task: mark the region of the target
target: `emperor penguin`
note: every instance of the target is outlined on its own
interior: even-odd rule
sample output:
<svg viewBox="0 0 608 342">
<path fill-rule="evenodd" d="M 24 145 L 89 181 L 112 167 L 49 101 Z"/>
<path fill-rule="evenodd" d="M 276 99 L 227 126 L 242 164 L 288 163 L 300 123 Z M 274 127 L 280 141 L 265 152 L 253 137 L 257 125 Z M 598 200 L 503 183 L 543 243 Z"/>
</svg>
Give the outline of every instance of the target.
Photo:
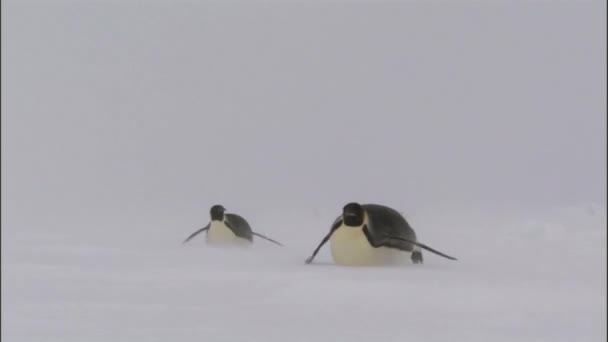
<svg viewBox="0 0 608 342">
<path fill-rule="evenodd" d="M 259 233 L 253 232 L 248 222 L 242 217 L 236 214 L 229 213 L 225 213 L 225 208 L 221 205 L 213 205 L 210 210 L 211 222 L 204 227 L 196 231 L 183 241 L 184 244 L 203 231 L 207 231 L 206 241 L 208 245 L 221 246 L 247 246 L 253 243 L 253 236 L 259 237 L 281 246 L 282 244 Z"/>
<path fill-rule="evenodd" d="M 329 232 L 306 261 L 307 264 L 311 263 L 322 246 L 329 240 L 333 259 L 336 264 L 348 266 L 373 266 L 402 264 L 412 262 L 416 264 L 423 262 L 421 248 L 451 260 L 457 259 L 435 250 L 417 241 L 416 235 L 414 231 L 402 215 L 394 209 L 379 204 L 362 204 L 352 202 L 344 205 L 342 215 L 335 220 Z"/>
</svg>

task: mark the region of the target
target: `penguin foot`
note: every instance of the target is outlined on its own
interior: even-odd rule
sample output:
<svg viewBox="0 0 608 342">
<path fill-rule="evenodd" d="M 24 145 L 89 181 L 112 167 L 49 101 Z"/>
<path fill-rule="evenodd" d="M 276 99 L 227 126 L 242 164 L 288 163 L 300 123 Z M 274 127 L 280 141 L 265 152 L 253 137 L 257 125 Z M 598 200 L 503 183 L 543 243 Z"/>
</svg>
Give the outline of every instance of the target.
<svg viewBox="0 0 608 342">
<path fill-rule="evenodd" d="M 414 264 L 421 264 L 423 263 L 423 259 L 422 252 L 420 251 L 414 251 L 411 256 L 411 260 L 412 260 Z"/>
</svg>

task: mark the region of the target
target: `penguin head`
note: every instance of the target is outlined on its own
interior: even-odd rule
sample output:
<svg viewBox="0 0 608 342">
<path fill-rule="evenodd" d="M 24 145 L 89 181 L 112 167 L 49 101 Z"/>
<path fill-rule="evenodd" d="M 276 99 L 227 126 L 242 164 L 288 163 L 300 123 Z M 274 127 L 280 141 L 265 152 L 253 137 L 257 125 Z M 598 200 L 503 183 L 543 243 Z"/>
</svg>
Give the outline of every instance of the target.
<svg viewBox="0 0 608 342">
<path fill-rule="evenodd" d="M 362 225 L 364 221 L 365 213 L 363 207 L 358 203 L 353 202 L 346 204 L 343 208 L 343 212 L 342 216 L 344 224 L 351 227 L 358 227 Z"/>
<path fill-rule="evenodd" d="M 221 205 L 215 205 L 211 207 L 210 212 L 211 220 L 214 221 L 223 221 L 224 217 L 225 208 Z"/>
</svg>

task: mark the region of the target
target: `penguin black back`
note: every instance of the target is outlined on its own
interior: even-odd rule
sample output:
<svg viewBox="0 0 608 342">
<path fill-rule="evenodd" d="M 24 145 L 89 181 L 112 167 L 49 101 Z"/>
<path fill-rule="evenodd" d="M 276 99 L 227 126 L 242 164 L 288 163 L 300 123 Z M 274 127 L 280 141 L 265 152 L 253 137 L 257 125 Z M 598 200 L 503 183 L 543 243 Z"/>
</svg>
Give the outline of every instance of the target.
<svg viewBox="0 0 608 342">
<path fill-rule="evenodd" d="M 387 236 L 396 237 L 412 241 L 416 241 L 416 234 L 407 221 L 400 213 L 390 207 L 374 204 L 364 204 L 362 206 L 368 216 L 368 228 L 370 231 L 370 238 L 374 240 L 373 243 L 379 245 L 383 245 L 387 243 Z M 414 245 L 408 242 L 399 240 L 400 241 L 392 241 L 393 244 L 398 244 L 401 250 L 414 250 Z"/>
<path fill-rule="evenodd" d="M 225 218 L 230 228 L 235 235 L 241 238 L 243 238 L 249 241 L 253 241 L 253 233 L 251 228 L 248 222 L 242 217 L 236 214 L 229 213 L 225 214 Z"/>
</svg>

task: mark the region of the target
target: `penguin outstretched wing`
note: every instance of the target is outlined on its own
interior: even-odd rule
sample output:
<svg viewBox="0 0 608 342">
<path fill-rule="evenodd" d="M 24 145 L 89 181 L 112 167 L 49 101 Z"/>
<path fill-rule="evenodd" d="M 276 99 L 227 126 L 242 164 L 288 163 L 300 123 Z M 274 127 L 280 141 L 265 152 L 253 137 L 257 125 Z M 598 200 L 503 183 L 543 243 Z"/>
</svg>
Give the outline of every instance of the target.
<svg viewBox="0 0 608 342">
<path fill-rule="evenodd" d="M 207 224 L 206 226 L 198 230 L 193 233 L 187 238 L 181 243 L 184 244 L 186 243 L 200 233 L 209 229 L 210 224 Z"/>
<path fill-rule="evenodd" d="M 280 246 L 284 246 L 282 244 L 276 241 L 261 234 L 260 233 L 252 232 L 253 235 L 267 240 Z"/>
<path fill-rule="evenodd" d="M 396 237 L 384 234 L 385 238 L 389 241 L 400 241 L 409 243 L 431 252 L 438 255 L 451 260 L 458 260 L 457 258 L 453 257 L 438 251 L 426 245 L 416 241 L 405 239 L 400 237 Z"/>
<path fill-rule="evenodd" d="M 391 248 L 398 249 L 403 251 L 412 252 L 416 249 L 415 237 L 405 236 L 404 232 L 399 232 L 391 231 L 387 229 L 384 230 L 376 228 L 371 224 L 365 228 L 372 230 L 371 234 L 366 233 L 366 235 L 370 241 L 370 244 L 375 247 L 386 247 Z"/>
<path fill-rule="evenodd" d="M 342 224 L 343 223 L 342 216 L 339 216 L 334 222 L 329 232 L 323 239 L 314 251 L 310 257 L 306 259 L 305 263 L 310 264 L 313 260 L 323 245 L 330 239 L 332 235 Z"/>
<path fill-rule="evenodd" d="M 274 240 L 259 233 L 253 232 L 250 226 L 246 220 L 242 217 L 236 214 L 226 214 L 226 223 L 229 228 L 233 231 L 236 236 L 246 239 L 253 242 L 253 236 L 256 236 L 262 238 L 278 245 L 283 246 L 282 244 Z"/>
</svg>

